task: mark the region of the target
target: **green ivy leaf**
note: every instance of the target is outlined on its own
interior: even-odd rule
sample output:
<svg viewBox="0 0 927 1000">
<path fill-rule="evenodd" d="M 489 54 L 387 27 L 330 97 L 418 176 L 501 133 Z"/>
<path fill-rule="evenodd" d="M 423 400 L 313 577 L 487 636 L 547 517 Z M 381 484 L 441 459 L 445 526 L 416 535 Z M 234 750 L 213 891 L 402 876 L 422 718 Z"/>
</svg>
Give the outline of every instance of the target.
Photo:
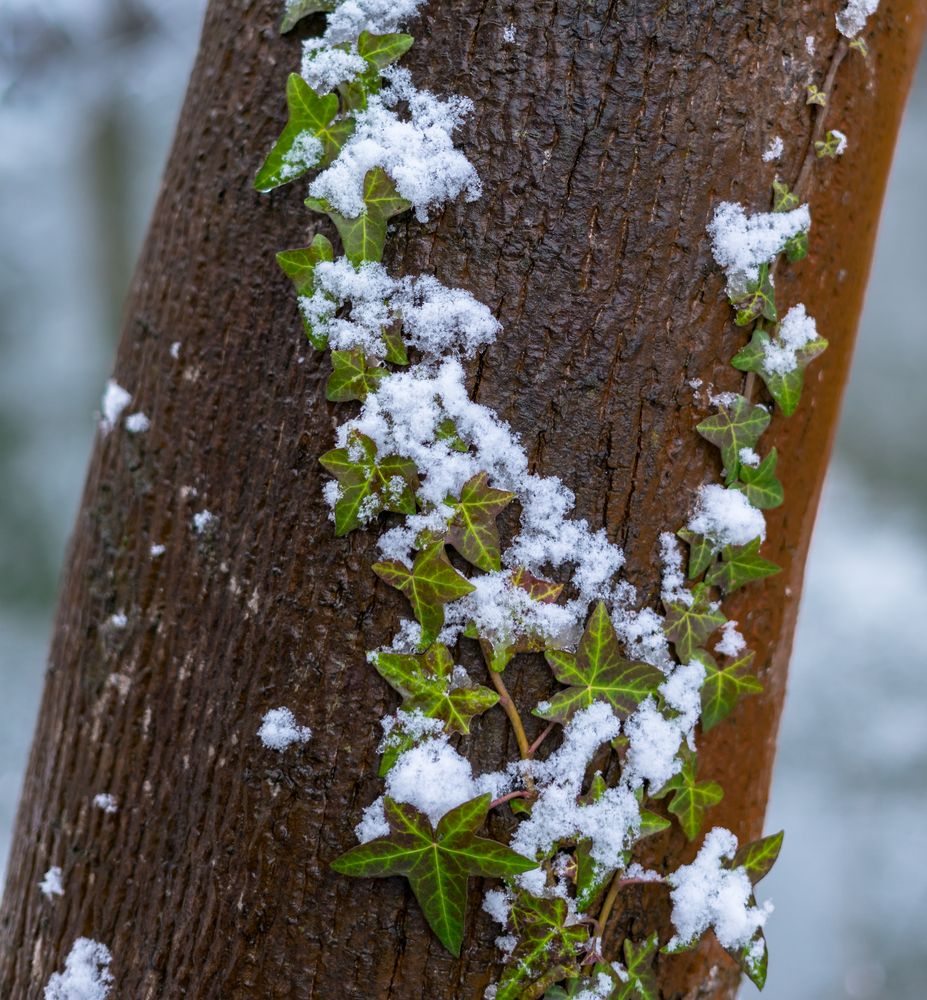
<svg viewBox="0 0 927 1000">
<path fill-rule="evenodd" d="M 547 639 L 526 629 L 509 642 L 497 645 L 478 635 L 474 626 L 464 632 L 470 637 L 479 639 L 484 658 L 490 670 L 501 673 L 516 653 L 538 652 L 546 649 Z M 543 603 L 555 603 L 563 589 L 563 585 L 536 577 L 521 566 L 512 573 L 511 586 L 524 590 L 534 600 Z"/>
<path fill-rule="evenodd" d="M 436 436 L 436 440 L 446 442 L 451 449 L 461 453 L 465 453 L 469 451 L 469 447 L 465 441 L 459 435 L 455 422 L 450 418 L 445 418 L 437 425 Z"/>
<path fill-rule="evenodd" d="M 382 168 L 376 167 L 365 174 L 363 194 L 365 209 L 357 218 L 347 218 L 331 206 L 326 200 L 312 197 L 306 199 L 305 204 L 313 210 L 327 214 L 336 226 L 348 259 L 356 265 L 364 261 L 380 262 L 385 242 L 387 220 L 411 208 L 411 203 L 399 196 L 392 181 Z"/>
<path fill-rule="evenodd" d="M 365 30 L 359 35 L 357 43 L 357 52 L 373 67 L 380 70 L 395 62 L 407 52 L 414 42 L 413 37 L 407 34 L 396 33 L 377 35 Z"/>
<path fill-rule="evenodd" d="M 566 900 L 561 898 L 545 899 L 535 897 L 522 890 L 517 893 L 512 903 L 509 919 L 518 942 L 511 956 L 509 965 L 501 978 L 495 1000 L 524 1000 L 542 995 L 549 986 L 578 974 L 577 949 L 587 940 L 588 932 L 581 924 L 566 924 L 569 914 Z"/>
<path fill-rule="evenodd" d="M 376 653 L 372 658 L 373 664 L 382 677 L 405 698 L 401 708 L 407 712 L 420 711 L 428 717 L 441 720 L 449 732 L 469 734 L 470 719 L 494 706 L 499 701 L 496 692 L 467 680 L 462 684 L 454 677 L 455 669 L 453 658 L 446 646 L 435 643 L 423 654 Z"/>
<path fill-rule="evenodd" d="M 773 189 L 773 211 L 780 213 L 790 212 L 799 207 L 800 202 L 798 197 L 790 191 L 789 186 L 778 180 L 774 180 L 772 185 Z"/>
<path fill-rule="evenodd" d="M 774 446 L 764 460 L 755 468 L 742 463 L 739 470 L 740 482 L 734 484 L 736 488 L 742 491 L 753 506 L 759 509 L 772 509 L 781 505 L 784 499 L 784 491 L 781 483 L 775 475 L 777 460 L 777 451 Z"/>
<path fill-rule="evenodd" d="M 390 363 L 402 366 L 409 365 L 408 353 L 399 328 L 389 328 L 382 333 L 382 339 L 386 347 L 386 351 L 385 360 Z"/>
<path fill-rule="evenodd" d="M 655 797 L 661 798 L 673 792 L 668 808 L 678 819 L 683 830 L 690 841 L 696 838 L 703 824 L 705 812 L 722 800 L 724 794 L 721 786 L 714 782 L 697 782 L 696 777 L 696 760 L 694 755 L 687 755 L 681 771 L 674 776 L 656 793 Z"/>
<path fill-rule="evenodd" d="M 363 352 L 359 350 L 332 351 L 333 370 L 326 385 L 326 398 L 333 402 L 344 402 L 354 400 L 364 400 L 369 392 L 375 392 L 383 378 L 390 374 L 387 368 L 380 366 L 369 366 Z"/>
<path fill-rule="evenodd" d="M 434 829 L 426 816 L 411 806 L 386 798 L 384 804 L 390 834 L 351 849 L 332 863 L 332 868 L 342 874 L 361 877 L 385 877 L 399 875 L 406 877 L 429 925 L 446 949 L 455 956 L 459 955 L 463 936 L 468 876 L 513 876 L 536 867 L 536 862 L 518 854 L 499 842 L 476 836 L 476 832 L 485 821 L 491 797 L 488 793 L 463 804 L 445 814 Z"/>
<path fill-rule="evenodd" d="M 768 262 L 759 266 L 758 279 L 747 281 L 744 287 L 729 292 L 729 299 L 736 311 L 735 322 L 737 326 L 746 326 L 761 317 L 775 323 L 778 317 L 775 301 L 775 295 Z"/>
<path fill-rule="evenodd" d="M 499 535 L 495 519 L 514 498 L 514 494 L 489 487 L 488 473 L 479 472 L 462 486 L 459 500 L 448 496 L 445 503 L 456 511 L 448 525 L 446 542 L 458 551 L 468 562 L 487 572 L 501 570 Z"/>
<path fill-rule="evenodd" d="M 429 544 L 416 556 L 411 569 L 395 559 L 374 563 L 373 569 L 384 581 L 402 592 L 410 602 L 414 613 L 422 627 L 422 646 L 426 647 L 435 641 L 444 624 L 444 605 L 473 591 L 475 587 L 452 566 L 447 557 L 443 541 L 439 540 Z"/>
<path fill-rule="evenodd" d="M 758 839 L 739 848 L 729 865 L 731 869 L 742 867 L 746 870 L 752 884 L 755 885 L 770 872 L 778 857 L 784 837 L 784 830 L 779 833 Z"/>
<path fill-rule="evenodd" d="M 796 368 L 783 374 L 769 371 L 766 365 L 766 348 L 770 343 L 776 344 L 765 331 L 755 330 L 750 343 L 735 355 L 731 362 L 734 367 L 742 371 L 753 372 L 760 376 L 769 392 L 786 417 L 793 414 L 799 403 L 804 380 L 804 372 L 808 364 L 829 346 L 824 338 L 818 338 L 804 346 L 796 355 Z"/>
<path fill-rule="evenodd" d="M 348 447 L 331 450 L 320 457 L 320 464 L 338 481 L 341 492 L 334 509 L 336 536 L 340 537 L 363 524 L 384 510 L 409 515 L 416 511 L 415 491 L 418 487 L 417 469 L 413 461 L 392 454 L 378 461 L 376 445 L 370 438 L 356 432 L 351 435 Z"/>
<path fill-rule="evenodd" d="M 742 697 L 763 691 L 763 684 L 750 672 L 755 654 L 750 651 L 727 667 L 720 668 L 712 655 L 703 650 L 698 650 L 694 656 L 704 665 L 706 672 L 706 678 L 701 690 L 701 720 L 703 732 L 707 732 L 728 716 Z"/>
<path fill-rule="evenodd" d="M 340 0 L 286 0 L 285 11 L 279 29 L 281 34 L 289 32 L 301 20 L 312 13 L 333 11 Z"/>
<path fill-rule="evenodd" d="M 677 536 L 687 543 L 690 548 L 688 575 L 689 579 L 696 579 L 708 567 L 717 551 L 717 546 L 704 536 L 688 529 L 682 529 L 677 532 Z"/>
<path fill-rule="evenodd" d="M 256 176 L 254 185 L 257 190 L 266 193 L 301 176 L 311 169 L 325 166 L 332 162 L 354 129 L 354 119 L 346 118 L 333 121 L 338 112 L 338 98 L 333 94 L 320 96 L 295 72 L 288 77 L 286 95 L 289 117 L 287 125 Z M 322 147 L 318 157 L 308 158 L 300 152 L 300 144 L 307 138 L 318 140 Z"/>
<path fill-rule="evenodd" d="M 284 251 L 276 254 L 276 259 L 279 266 L 292 281 L 298 296 L 303 297 L 312 295 L 314 291 L 314 273 L 316 265 L 322 261 L 332 262 L 334 258 L 333 248 L 329 240 L 323 234 L 316 234 L 309 247 Z M 301 311 L 303 321 L 307 337 L 314 347 L 319 350 L 324 350 L 327 345 L 327 338 L 313 330 L 312 326 Z"/>
<path fill-rule="evenodd" d="M 542 710 L 540 706 L 532 714 L 548 720 L 566 724 L 577 711 L 587 707 L 597 700 L 607 701 L 621 719 L 627 718 L 644 698 L 654 693 L 665 678 L 658 668 L 646 663 L 625 660 L 621 655 L 618 639 L 604 603 L 599 601 L 590 617 L 575 655 L 564 651 L 548 650 L 545 655 L 557 680 L 568 687 L 552 696 Z"/>
<path fill-rule="evenodd" d="M 690 662 L 696 652 L 702 648 L 709 636 L 726 622 L 726 618 L 717 607 L 712 607 L 707 584 L 699 584 L 693 588 L 691 606 L 681 602 L 665 602 L 666 615 L 664 625 L 664 633 L 674 645 L 677 656 L 683 664 Z"/>
<path fill-rule="evenodd" d="M 767 976 L 768 952 L 763 930 L 759 928 L 751 942 L 738 951 L 728 950 L 728 952 L 758 989 L 763 990 Z M 756 901 L 751 898 L 749 905 L 754 906 Z"/>
<path fill-rule="evenodd" d="M 625 939 L 623 947 L 626 969 L 629 978 L 620 987 L 614 1000 L 659 1000 L 660 994 L 653 966 L 658 946 L 658 934 L 654 933 L 639 945 L 635 945 L 629 937 Z"/>
<path fill-rule="evenodd" d="M 710 586 L 717 586 L 728 594 L 751 582 L 779 573 L 782 568 L 759 555 L 761 539 L 757 538 L 743 546 L 725 545 L 721 552 L 722 560 L 710 568 L 704 581 Z"/>
<path fill-rule="evenodd" d="M 791 263 L 796 263 L 804 259 L 808 253 L 808 232 L 802 231 L 787 240 L 783 247 L 787 260 Z"/>
<path fill-rule="evenodd" d="M 720 449 L 725 473 L 725 482 L 729 485 L 737 479 L 740 467 L 740 453 L 742 449 L 754 447 L 770 422 L 770 414 L 764 407 L 753 404 L 742 395 L 737 394 L 730 403 L 723 404 L 717 413 L 707 418 L 697 425 L 696 429 L 700 435 Z"/>
</svg>

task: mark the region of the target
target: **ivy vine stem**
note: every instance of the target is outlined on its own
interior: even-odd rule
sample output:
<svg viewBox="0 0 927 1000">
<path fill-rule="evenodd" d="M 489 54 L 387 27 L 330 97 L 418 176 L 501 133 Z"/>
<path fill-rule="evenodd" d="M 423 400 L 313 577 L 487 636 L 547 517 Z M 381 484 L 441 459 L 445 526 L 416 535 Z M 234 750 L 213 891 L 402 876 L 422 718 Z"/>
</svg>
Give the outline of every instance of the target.
<svg viewBox="0 0 927 1000">
<path fill-rule="evenodd" d="M 499 703 L 505 712 L 515 734 L 521 758 L 526 760 L 531 758 L 532 753 L 521 718 L 516 706 L 507 689 L 500 673 L 490 668 L 490 675 L 494 686 L 499 695 Z"/>
</svg>

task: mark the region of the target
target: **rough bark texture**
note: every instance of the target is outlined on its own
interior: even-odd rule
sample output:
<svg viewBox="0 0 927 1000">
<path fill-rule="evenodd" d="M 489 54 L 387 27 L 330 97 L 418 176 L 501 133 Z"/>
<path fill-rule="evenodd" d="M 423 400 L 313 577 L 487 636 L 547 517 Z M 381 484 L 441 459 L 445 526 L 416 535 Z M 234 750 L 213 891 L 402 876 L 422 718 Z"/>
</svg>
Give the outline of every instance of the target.
<svg viewBox="0 0 927 1000">
<path fill-rule="evenodd" d="M 284 75 L 298 64 L 298 40 L 275 35 L 276 1 L 214 0 L 158 205 L 130 298 L 114 375 L 153 421 L 148 434 L 99 436 L 68 562 L 44 700 L 26 783 L 1 917 L 0 996 L 34 999 L 79 934 L 110 945 L 119 998 L 477 998 L 495 974 L 494 926 L 479 907 L 482 886 L 472 881 L 468 934 L 461 960 L 452 960 L 429 934 L 403 880 L 359 881 L 334 876 L 327 863 L 353 842 L 351 827 L 377 793 L 377 720 L 397 702 L 364 661 L 364 651 L 390 637 L 404 603 L 372 574 L 373 533 L 335 540 L 321 500 L 318 458 L 346 410 L 324 403 L 325 360 L 305 346 L 286 281 L 273 265 L 274 250 L 302 244 L 312 223 L 295 188 L 260 198 L 249 181 L 282 124 Z M 705 411 L 686 381 L 698 377 L 724 390 L 742 387 L 728 360 L 740 344 L 705 237 L 705 224 L 721 198 L 764 208 L 775 169 L 759 157 L 775 133 L 786 139 L 780 176 L 796 177 L 809 141 L 811 115 L 802 98 L 810 69 L 820 83 L 837 45 L 832 2 L 543 0 L 521 5 L 435 0 L 415 28 L 417 43 L 407 60 L 419 85 L 468 94 L 477 104 L 461 140 L 484 180 L 483 200 L 454 206 L 427 225 L 401 219 L 387 251 L 393 272 L 427 271 L 467 288 L 496 311 L 507 332 L 473 367 L 474 391 L 522 433 L 537 470 L 558 475 L 577 492 L 577 509 L 626 548 L 629 578 L 652 604 L 658 587 L 658 533 L 682 525 L 696 485 L 719 474 L 717 455 L 692 430 Z M 778 445 L 787 503 L 769 516 L 768 555 L 786 568 L 780 576 L 736 595 L 727 606 L 757 652 L 767 692 L 746 702 L 702 743 L 701 772 L 723 783 L 727 797 L 710 818 L 749 838 L 761 832 L 802 570 L 858 318 L 890 156 L 926 13 L 919 0 L 885 0 L 869 28 L 870 59 L 851 53 L 839 72 L 828 121 L 851 136 L 845 157 L 816 166 L 809 192 L 814 223 L 808 261 L 779 271 L 779 302 L 804 301 L 831 343 L 794 418 L 775 420 L 766 442 Z M 660 960 L 663 997 L 733 997 L 738 977 L 729 961 L 707 942 L 696 956 Z M 287 704 L 316 734 L 308 745 L 279 756 L 254 737 L 263 712 Z M 666 898 L 657 887 L 634 887 L 620 900 L 611 934 L 665 927 Z M 515 753 L 500 710 L 475 725 L 475 762 L 490 769 Z M 511 674 L 515 697 L 526 705 L 552 687 L 545 667 L 527 657 Z M 48 902 L 35 885 L 53 863 L 63 866 L 66 896 Z M 214 534 L 197 538 L 190 519 L 205 508 L 219 518 Z M 115 816 L 91 807 L 92 796 L 106 790 L 120 800 Z M 688 857 L 692 850 L 671 836 L 656 854 Z M 106 627 L 114 611 L 129 616 L 125 630 Z M 500 40 L 510 20 L 518 29 L 514 46 Z M 804 51 L 808 33 L 817 38 L 817 56 Z"/>
</svg>

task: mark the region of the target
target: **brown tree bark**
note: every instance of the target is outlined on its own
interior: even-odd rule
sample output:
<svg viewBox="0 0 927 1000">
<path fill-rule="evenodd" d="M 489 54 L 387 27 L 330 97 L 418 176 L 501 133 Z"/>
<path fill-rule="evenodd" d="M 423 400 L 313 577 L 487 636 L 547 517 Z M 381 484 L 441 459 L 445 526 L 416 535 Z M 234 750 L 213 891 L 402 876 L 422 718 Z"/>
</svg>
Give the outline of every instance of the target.
<svg viewBox="0 0 927 1000">
<path fill-rule="evenodd" d="M 304 343 L 287 283 L 273 264 L 273 251 L 303 244 L 311 220 L 294 188 L 258 197 L 250 180 L 282 124 L 284 76 L 299 63 L 297 38 L 276 35 L 277 1 L 213 0 L 152 226 L 131 293 L 114 375 L 153 422 L 148 434 L 99 436 L 67 564 L 43 703 L 25 786 L 0 922 L 0 996 L 34 999 L 80 934 L 110 946 L 119 998 L 477 998 L 497 972 L 494 926 L 478 905 L 483 887 L 473 880 L 465 951 L 454 961 L 430 935 L 403 880 L 350 880 L 331 873 L 328 863 L 349 845 L 361 809 L 377 795 L 377 719 L 397 703 L 363 656 L 391 635 L 404 602 L 373 575 L 374 533 L 335 540 L 320 493 L 319 457 L 344 413 L 324 401 L 325 362 Z M 493 307 L 507 331 L 472 367 L 473 392 L 522 433 L 536 470 L 560 476 L 577 493 L 577 510 L 625 548 L 630 579 L 654 605 L 658 590 L 658 535 L 683 524 L 696 486 L 719 475 L 717 455 L 692 430 L 704 412 L 686 381 L 698 377 L 726 391 L 741 387 L 728 359 L 741 346 L 704 233 L 714 205 L 727 198 L 763 209 L 776 168 L 760 159 L 773 134 L 786 138 L 781 177 L 797 178 L 810 141 L 813 113 L 803 102 L 809 71 L 820 85 L 838 48 L 831 0 L 670 1 L 548 0 L 512 6 L 434 0 L 415 27 L 416 44 L 406 61 L 419 85 L 471 95 L 477 105 L 460 138 L 484 181 L 481 201 L 455 204 L 427 225 L 401 218 L 387 247 L 393 273 L 433 272 Z M 804 561 L 850 356 L 893 144 L 925 21 L 923 0 L 885 0 L 868 27 L 869 59 L 852 52 L 838 72 L 827 121 L 851 136 L 845 157 L 815 165 L 807 188 L 813 219 L 810 258 L 778 275 L 779 303 L 805 302 L 832 347 L 815 367 L 798 414 L 772 423 L 787 503 L 770 514 L 766 555 L 786 567 L 780 576 L 746 589 L 725 605 L 757 652 L 766 689 L 702 741 L 701 773 L 723 783 L 727 796 L 710 818 L 749 838 L 761 831 Z M 659 960 L 663 997 L 732 997 L 739 978 L 730 961 L 708 941 L 696 955 Z M 624 894 L 609 929 L 611 940 L 666 924 L 667 906 L 660 888 L 638 887 Z M 254 736 L 264 711 L 284 703 L 315 731 L 310 743 L 279 756 Z M 515 752 L 501 710 L 477 720 L 472 746 L 477 767 L 494 768 Z M 552 688 L 541 659 L 524 658 L 511 675 L 515 699 L 526 705 Z M 48 902 L 35 885 L 54 863 L 64 867 L 65 896 Z M 191 516 L 206 508 L 219 517 L 214 534 L 196 537 Z M 98 791 L 116 795 L 120 811 L 108 816 L 90 804 Z M 656 853 L 686 860 L 693 850 L 671 836 Z M 123 631 L 105 625 L 115 611 L 129 616 Z M 509 20 L 518 28 L 514 46 L 500 44 Z"/>
</svg>

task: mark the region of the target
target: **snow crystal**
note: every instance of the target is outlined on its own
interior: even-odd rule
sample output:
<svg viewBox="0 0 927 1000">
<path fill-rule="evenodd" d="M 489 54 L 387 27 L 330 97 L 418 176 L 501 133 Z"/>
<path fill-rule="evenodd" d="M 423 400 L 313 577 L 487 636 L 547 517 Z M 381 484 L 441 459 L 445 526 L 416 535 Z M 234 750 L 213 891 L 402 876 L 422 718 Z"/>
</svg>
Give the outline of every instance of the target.
<svg viewBox="0 0 927 1000">
<path fill-rule="evenodd" d="M 365 808 L 360 822 L 354 828 L 355 835 L 360 843 L 366 843 L 378 838 L 388 836 L 391 830 L 385 816 L 383 796 L 376 799 L 371 805 Z"/>
<path fill-rule="evenodd" d="M 366 173 L 377 166 L 382 167 L 392 179 L 399 194 L 412 204 L 420 221 L 427 220 L 428 211 L 463 192 L 468 200 L 474 200 L 481 195 L 481 185 L 474 167 L 453 144 L 452 134 L 473 107 L 471 100 L 456 95 L 442 101 L 429 91 L 415 89 L 407 70 L 391 67 L 384 70 L 387 86 L 378 94 L 370 97 L 367 109 L 357 113 L 355 129 L 333 163 L 316 177 L 308 189 L 312 196 L 326 200 L 343 215 L 353 218 L 364 213 L 363 184 Z M 403 121 L 391 107 L 399 101 L 405 102 L 411 118 Z"/>
<path fill-rule="evenodd" d="M 150 419 L 142 412 L 136 412 L 128 416 L 125 421 L 125 427 L 127 431 L 134 434 L 146 432 L 150 427 Z"/>
<path fill-rule="evenodd" d="M 127 626 L 128 622 L 127 616 L 123 613 L 113 613 L 106 622 L 112 629 L 121 630 Z"/>
<path fill-rule="evenodd" d="M 758 537 L 765 540 L 766 528 L 763 512 L 752 506 L 744 493 L 736 489 L 730 489 L 718 484 L 706 484 L 699 488 L 696 507 L 687 525 L 690 531 L 703 535 L 719 545 L 744 545 Z"/>
<path fill-rule="evenodd" d="M 218 517 L 205 508 L 203 511 L 198 512 L 193 515 L 194 532 L 199 535 L 203 535 L 209 531 L 218 521 Z"/>
<path fill-rule="evenodd" d="M 181 341 L 176 341 L 171 344 L 169 351 L 170 355 L 174 360 L 178 359 L 180 355 L 181 345 Z"/>
<path fill-rule="evenodd" d="M 784 375 L 794 370 L 798 364 L 798 353 L 807 345 L 818 338 L 815 320 L 807 314 L 805 306 L 799 303 L 788 310 L 779 327 L 778 336 L 764 345 L 764 368 L 771 373 Z"/>
<path fill-rule="evenodd" d="M 879 0 L 849 0 L 844 9 L 835 15 L 836 24 L 839 31 L 848 38 L 852 38 L 859 34 L 863 29 L 869 16 L 875 13 L 879 5 Z"/>
<path fill-rule="evenodd" d="M 166 546 L 162 544 L 153 544 L 150 549 L 150 554 L 152 558 L 157 558 L 164 554 L 166 550 Z"/>
<path fill-rule="evenodd" d="M 629 656 L 657 666 L 665 672 L 671 671 L 676 666 L 669 653 L 669 645 L 663 627 L 663 619 L 651 608 L 636 610 L 626 607 L 619 607 L 612 613 L 612 621 L 618 635 L 624 643 Z"/>
<path fill-rule="evenodd" d="M 320 94 L 325 94 L 334 89 L 339 83 L 353 81 L 356 76 L 364 72 L 367 66 L 366 61 L 357 53 L 356 45 L 352 44 L 347 50 L 330 48 L 318 39 L 310 39 L 303 43 L 303 54 L 300 74 L 313 90 Z"/>
<path fill-rule="evenodd" d="M 590 988 L 585 988 L 574 995 L 574 1000 L 609 1000 L 615 993 L 614 983 L 611 977 L 603 972 L 599 972 L 594 986 Z"/>
<path fill-rule="evenodd" d="M 107 433 L 115 426 L 124 410 L 129 404 L 132 398 L 131 394 L 117 383 L 114 379 L 110 378 L 107 382 L 101 402 L 101 415 L 100 426 L 103 432 Z"/>
<path fill-rule="evenodd" d="M 742 465 L 752 468 L 757 468 L 761 463 L 760 457 L 753 448 L 744 447 L 739 450 L 739 459 Z"/>
<path fill-rule="evenodd" d="M 722 202 L 716 208 L 707 229 L 712 241 L 712 249 L 716 262 L 725 270 L 730 287 L 741 287 L 745 282 L 757 280 L 759 266 L 774 259 L 789 239 L 810 228 L 810 215 L 807 204 L 788 212 L 755 213 L 748 216 L 740 203 Z"/>
<path fill-rule="evenodd" d="M 447 735 L 441 734 L 411 748 L 400 755 L 386 776 L 386 794 L 396 801 L 410 804 L 428 816 L 434 826 L 448 810 L 487 792 L 497 798 L 511 787 L 511 779 L 502 773 L 490 773 L 474 778 L 471 763 L 450 746 Z"/>
<path fill-rule="evenodd" d="M 776 161 L 781 157 L 784 150 L 784 143 L 782 138 L 777 135 L 772 140 L 762 156 L 763 162 L 771 162 Z"/>
<path fill-rule="evenodd" d="M 312 733 L 310 727 L 298 725 L 291 710 L 285 707 L 280 707 L 268 711 L 263 718 L 261 726 L 257 733 L 265 747 L 280 751 L 284 750 L 294 743 L 306 743 L 311 737 Z"/>
<path fill-rule="evenodd" d="M 101 943 L 82 937 L 75 941 L 65 961 L 65 972 L 52 974 L 44 991 L 44 1000 L 105 1000 L 109 996 L 113 981 L 109 968 L 112 958 L 109 949 Z"/>
<path fill-rule="evenodd" d="M 342 0 L 333 12 L 328 14 L 326 31 L 322 37 L 323 44 L 332 46 L 353 41 L 365 30 L 373 34 L 386 34 L 394 32 L 415 15 L 426 0 Z"/>
<path fill-rule="evenodd" d="M 503 41 L 510 44 L 515 42 L 517 34 L 516 26 L 513 23 L 509 23 L 503 31 Z"/>
<path fill-rule="evenodd" d="M 511 897 L 507 890 L 499 889 L 490 889 L 485 894 L 482 909 L 495 921 L 505 928 L 508 921 L 511 905 Z"/>
<path fill-rule="evenodd" d="M 673 907 L 671 918 L 677 934 L 668 943 L 669 948 L 698 939 L 708 928 L 713 928 L 721 946 L 730 949 L 739 949 L 748 944 L 758 929 L 763 926 L 773 907 L 768 902 L 759 908 L 750 904 L 752 886 L 745 868 L 727 869 L 722 863 L 733 858 L 737 849 L 737 838 L 727 829 L 716 827 L 708 833 L 694 862 L 668 875 L 667 880 L 672 887 L 671 896 Z"/>
<path fill-rule="evenodd" d="M 500 935 L 495 940 L 495 944 L 502 954 L 503 959 L 508 959 L 514 950 L 518 943 L 518 939 L 513 935 Z"/>
<path fill-rule="evenodd" d="M 501 327 L 488 308 L 464 290 L 447 288 L 431 276 L 391 278 L 380 263 L 366 262 L 356 267 L 343 257 L 331 262 L 321 261 L 314 270 L 314 295 L 301 297 L 299 303 L 302 313 L 317 333 L 327 338 L 333 350 L 361 349 L 369 357 L 383 357 L 386 351 L 381 332 L 396 320 L 402 320 L 406 343 L 434 359 L 449 352 L 472 356 L 479 347 L 493 341 Z M 350 317 L 339 315 L 349 302 Z"/>
<path fill-rule="evenodd" d="M 62 868 L 59 866 L 51 866 L 45 873 L 41 882 L 37 883 L 40 890 L 49 900 L 54 896 L 64 896 L 64 889 L 62 881 Z"/>
<path fill-rule="evenodd" d="M 837 139 L 837 145 L 834 151 L 834 156 L 842 156 L 847 147 L 847 136 L 841 131 L 837 129 L 831 129 L 830 132 L 833 137 Z"/>
<path fill-rule="evenodd" d="M 97 793 L 93 799 L 93 805 L 108 814 L 115 814 L 118 810 L 117 799 L 111 793 Z"/>
<path fill-rule="evenodd" d="M 518 825 L 511 843 L 514 850 L 528 857 L 540 857 L 546 854 L 557 841 L 588 837 L 591 843 L 590 856 L 599 866 L 613 868 L 620 864 L 620 857 L 640 825 L 639 807 L 633 792 L 624 785 L 608 788 L 596 802 L 583 805 L 577 803 L 586 770 L 598 749 L 620 733 L 620 724 L 611 707 L 606 702 L 596 702 L 576 714 L 564 730 L 563 743 L 546 761 L 523 765 L 534 778 L 539 795 L 528 818 Z"/>
<path fill-rule="evenodd" d="M 737 621 L 733 620 L 729 620 L 722 627 L 722 637 L 714 647 L 715 651 L 724 655 L 731 657 L 736 657 L 745 649 L 746 645 L 744 638 L 737 628 Z"/>
<path fill-rule="evenodd" d="M 306 131 L 299 134 L 284 155 L 279 172 L 281 178 L 288 179 L 296 176 L 315 166 L 321 160 L 323 153 L 323 144 L 311 131 Z"/>
<path fill-rule="evenodd" d="M 805 47 L 806 51 L 809 56 L 814 56 L 816 48 L 816 41 L 814 35 L 808 35 L 805 39 Z"/>
<path fill-rule="evenodd" d="M 662 577 L 662 599 L 668 603 L 680 601 L 688 605 L 692 603 L 692 596 L 685 586 L 685 576 L 682 566 L 682 557 L 677 539 L 671 532 L 663 532 L 660 536 L 660 542 L 661 560 L 663 568 Z"/>
</svg>

